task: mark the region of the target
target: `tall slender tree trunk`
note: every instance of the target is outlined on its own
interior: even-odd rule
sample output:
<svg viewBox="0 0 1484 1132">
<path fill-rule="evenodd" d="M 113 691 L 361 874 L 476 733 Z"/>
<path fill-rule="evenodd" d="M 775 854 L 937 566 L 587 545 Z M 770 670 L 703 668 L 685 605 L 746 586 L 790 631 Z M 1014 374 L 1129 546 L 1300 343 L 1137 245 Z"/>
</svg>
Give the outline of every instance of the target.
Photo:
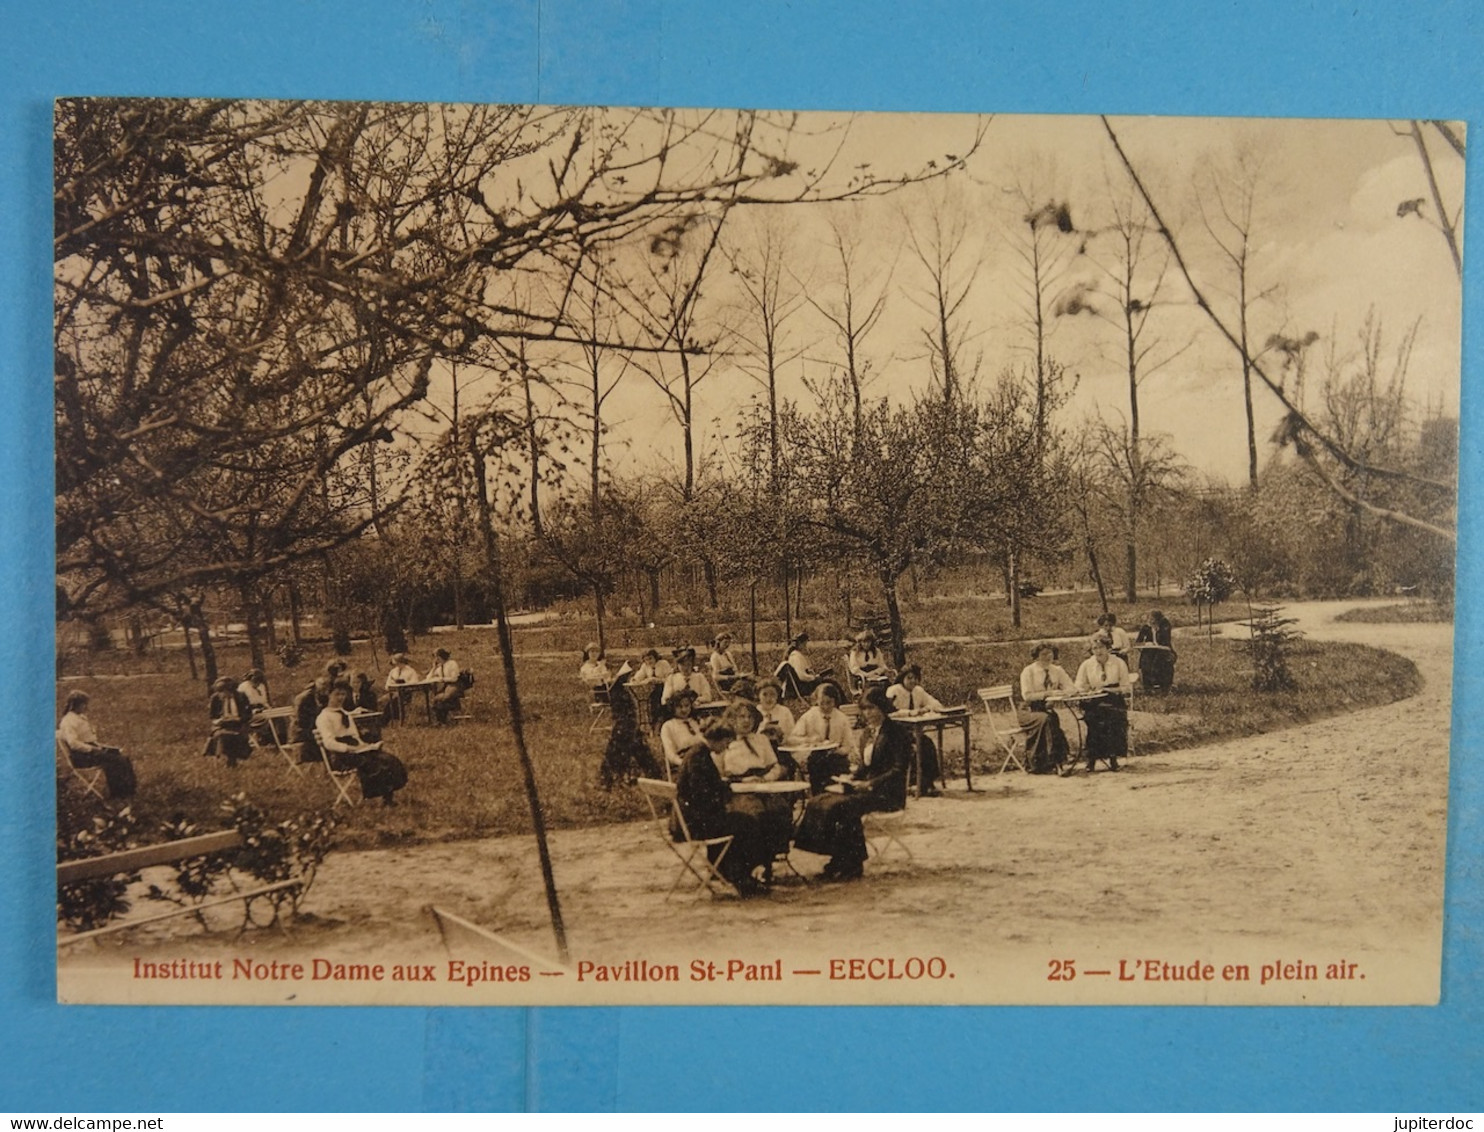
<svg viewBox="0 0 1484 1132">
<path fill-rule="evenodd" d="M 239 598 L 242 605 L 247 631 L 252 666 L 262 670 L 265 666 L 265 656 L 262 623 L 262 606 L 255 587 L 251 582 L 244 582 L 239 585 Z"/>
<path fill-rule="evenodd" d="M 597 642 L 600 648 L 606 655 L 606 608 L 601 579 L 595 578 L 591 581 L 595 604 Z"/>
<path fill-rule="evenodd" d="M 218 678 L 217 660 L 208 619 L 205 615 L 200 601 L 195 601 L 190 604 L 190 622 L 196 630 L 202 656 L 204 681 L 209 688 Z"/>
<path fill-rule="evenodd" d="M 265 630 L 266 647 L 269 652 L 276 652 L 278 647 L 276 623 L 276 607 L 274 601 L 274 591 L 271 589 L 263 595 L 263 611 Z"/>
<path fill-rule="evenodd" d="M 454 486 L 455 498 L 455 519 L 457 528 L 451 554 L 448 555 L 452 573 L 451 582 L 454 610 L 455 627 L 461 630 L 465 627 L 464 582 L 460 537 L 466 521 L 463 476 L 457 470 L 459 454 L 462 450 L 460 432 L 461 420 L 457 363 L 450 361 L 450 370 L 452 387 L 450 436 L 455 464 Z"/>
<path fill-rule="evenodd" d="M 1132 604 L 1138 601 L 1137 556 L 1137 532 L 1139 513 L 1143 498 L 1142 467 L 1138 394 L 1138 364 L 1136 352 L 1136 337 L 1133 321 L 1132 301 L 1125 304 L 1125 316 L 1130 415 L 1129 420 L 1129 468 L 1130 474 L 1126 539 L 1126 574 L 1125 597 L 1128 603 Z M 1125 291 L 1126 296 L 1133 294 L 1132 271 L 1132 266 Z"/>
<path fill-rule="evenodd" d="M 750 644 L 752 663 L 754 673 L 761 674 L 761 669 L 759 663 L 757 626 L 758 622 L 757 605 L 757 596 L 758 582 L 757 578 L 753 576 L 749 589 Z"/>
<path fill-rule="evenodd" d="M 188 661 L 191 679 L 193 683 L 199 676 L 195 652 L 191 639 L 192 624 L 188 617 L 182 616 L 181 618 L 184 646 Z"/>
<path fill-rule="evenodd" d="M 717 572 L 714 561 L 709 556 L 702 559 L 702 570 L 709 605 L 712 610 L 719 608 L 719 593 Z"/>
<path fill-rule="evenodd" d="M 786 556 L 782 562 L 781 572 L 782 590 L 784 599 L 783 606 L 783 614 L 785 633 L 785 650 L 787 645 L 793 638 L 791 601 L 790 596 L 790 565 Z"/>
<path fill-rule="evenodd" d="M 479 450 L 476 438 L 471 438 L 469 446 L 473 465 L 479 517 L 486 554 L 489 590 L 494 607 L 498 641 L 504 671 L 511 732 L 522 771 L 524 787 L 530 809 L 550 918 L 560 959 L 564 963 L 569 962 L 569 953 L 533 765 L 525 734 L 522 704 L 519 692 L 512 638 L 505 601 L 502 562 L 498 538 L 494 528 L 487 488 L 484 455 Z"/>
<path fill-rule="evenodd" d="M 695 468 L 693 398 L 693 386 L 688 355 L 682 350 L 680 355 L 683 385 L 682 423 L 684 460 L 682 500 L 687 505 L 694 499 Z"/>
<path fill-rule="evenodd" d="M 1255 422 L 1252 391 L 1251 359 L 1248 346 L 1247 287 L 1245 266 L 1239 273 L 1239 300 L 1240 322 L 1239 330 L 1241 346 L 1244 404 L 1246 419 L 1248 454 L 1249 488 L 1256 491 L 1258 483 L 1258 451 L 1255 433 Z"/>
<path fill-rule="evenodd" d="M 888 563 L 880 562 L 877 567 L 882 586 L 892 638 L 894 666 L 899 669 L 906 665 L 905 635 L 900 606 L 897 585 L 899 577 Z"/>
<path fill-rule="evenodd" d="M 1125 598 L 1130 605 L 1138 601 L 1137 573 L 1137 552 L 1135 532 L 1131 520 L 1126 540 L 1126 561 L 1127 581 Z"/>
<path fill-rule="evenodd" d="M 1084 545 L 1089 564 L 1090 573 L 1098 594 L 1100 606 L 1103 612 L 1108 612 L 1108 600 L 1104 581 L 1102 576 L 1094 542 L 1091 538 L 1084 538 Z"/>
<path fill-rule="evenodd" d="M 1009 584 L 1012 627 L 1020 628 L 1022 622 L 1021 593 L 1021 559 L 1017 549 L 1012 548 L 1009 553 L 1009 571 L 1010 579 Z"/>
</svg>

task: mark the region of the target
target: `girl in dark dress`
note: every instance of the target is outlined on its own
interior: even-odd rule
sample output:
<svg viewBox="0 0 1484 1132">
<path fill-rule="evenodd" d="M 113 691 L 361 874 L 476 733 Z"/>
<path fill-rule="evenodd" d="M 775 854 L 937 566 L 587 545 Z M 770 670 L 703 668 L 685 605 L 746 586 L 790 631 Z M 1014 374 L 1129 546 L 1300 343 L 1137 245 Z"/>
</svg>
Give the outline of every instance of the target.
<svg viewBox="0 0 1484 1132">
<path fill-rule="evenodd" d="M 862 877 L 867 848 L 861 818 L 867 812 L 900 810 L 906 807 L 907 774 L 912 762 L 912 739 L 908 732 L 890 719 L 893 707 L 882 688 L 868 690 L 860 706 L 869 735 L 861 745 L 861 762 L 850 776 L 809 801 L 794 841 L 797 848 L 831 857 L 822 873 L 828 879 L 847 881 Z"/>
<path fill-rule="evenodd" d="M 330 691 L 328 704 L 316 719 L 317 740 L 335 771 L 357 771 L 363 798 L 381 797 L 387 806 L 396 805 L 395 792 L 407 784 L 406 767 L 398 757 L 381 749 L 379 744 L 369 744 L 362 739 L 348 711 L 352 696 L 348 686 L 336 683 Z"/>
<path fill-rule="evenodd" d="M 1161 611 L 1155 610 L 1150 613 L 1148 622 L 1138 630 L 1136 644 L 1159 646 L 1139 650 L 1138 668 L 1142 685 L 1147 690 L 1168 691 L 1173 685 L 1175 666 L 1177 655 L 1172 646 L 1172 626 Z"/>
<path fill-rule="evenodd" d="M 649 747 L 638 722 L 634 700 L 627 687 L 633 673 L 625 665 L 613 682 L 611 700 L 612 727 L 600 768 L 600 784 L 604 790 L 611 790 L 618 783 L 631 784 L 639 777 L 662 778 L 665 774 Z"/>
<path fill-rule="evenodd" d="M 732 807 L 733 795 L 718 766 L 724 752 L 737 735 L 731 727 L 717 722 L 706 730 L 703 743 L 691 747 L 684 756 L 676 783 L 676 816 L 684 818 L 685 830 L 681 830 L 678 819 L 672 822 L 672 832 L 676 840 L 683 840 L 686 829 L 693 840 L 730 836 L 733 840 L 723 856 L 721 847 L 713 847 L 709 852 L 721 875 L 744 896 L 753 895 L 762 888 L 753 873 L 770 863 L 771 858 L 755 817 Z"/>
<path fill-rule="evenodd" d="M 211 732 L 205 752 L 208 756 L 224 756 L 229 768 L 248 758 L 251 753 L 248 734 L 252 711 L 246 695 L 237 690 L 231 678 L 222 677 L 215 682 L 209 705 Z"/>
</svg>

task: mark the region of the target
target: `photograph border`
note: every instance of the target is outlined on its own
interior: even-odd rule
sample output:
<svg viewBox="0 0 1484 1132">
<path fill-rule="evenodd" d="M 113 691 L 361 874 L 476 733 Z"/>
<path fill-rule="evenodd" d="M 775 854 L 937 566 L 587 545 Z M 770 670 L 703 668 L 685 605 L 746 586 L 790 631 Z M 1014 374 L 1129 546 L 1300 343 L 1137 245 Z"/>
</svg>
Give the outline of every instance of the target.
<svg viewBox="0 0 1484 1132">
<path fill-rule="evenodd" d="M 54 725 L 49 678 L 28 684 L 0 720 L 0 746 L 11 760 L 11 789 L 0 795 L 0 906 L 14 911 L 16 927 L 0 936 L 0 1008 L 16 1110 L 262 1109 L 270 1078 L 283 1108 L 973 1108 L 1008 1109 L 1475 1108 L 1480 1105 L 1484 924 L 1479 766 L 1468 759 L 1479 733 L 1467 710 L 1483 676 L 1455 663 L 1442 1005 L 1431 1008 L 729 1008 L 251 1010 L 224 1027 L 213 1009 L 56 1007 L 52 935 L 51 774 L 37 757 Z M 276 0 L 230 14 L 199 13 L 183 5 L 147 18 L 81 2 L 17 14 L 1 85 L 6 116 L 0 198 L 13 222 L 0 231 L 0 337 L 13 394 L 3 427 L 4 576 L 19 580 L 3 603 L 16 640 L 16 669 L 51 665 L 51 521 L 50 334 L 50 99 L 64 95 L 229 94 L 245 96 L 921 110 L 1478 118 L 1484 22 L 1445 4 L 1399 6 L 1357 17 L 1338 5 L 1297 15 L 1272 0 L 1187 21 L 1170 5 L 1072 5 L 1051 29 L 1035 4 L 1004 5 L 989 14 L 962 0 L 913 18 L 884 3 L 778 8 L 707 4 L 505 4 L 480 16 L 453 2 L 302 5 Z M 1455 638 L 1468 643 L 1480 619 L 1476 484 L 1481 412 L 1466 382 L 1461 396 L 1460 541 Z M 686 1029 L 721 1028 L 737 1046 L 794 1066 L 781 1076 L 658 1074 Z M 1464 372 L 1478 362 L 1479 267 L 1465 259 Z M 237 1032 L 252 1036 L 203 1074 L 198 1051 Z M 882 1075 L 861 1051 L 890 1043 L 896 1069 Z M 355 1064 L 304 1054 L 354 1042 Z"/>
</svg>

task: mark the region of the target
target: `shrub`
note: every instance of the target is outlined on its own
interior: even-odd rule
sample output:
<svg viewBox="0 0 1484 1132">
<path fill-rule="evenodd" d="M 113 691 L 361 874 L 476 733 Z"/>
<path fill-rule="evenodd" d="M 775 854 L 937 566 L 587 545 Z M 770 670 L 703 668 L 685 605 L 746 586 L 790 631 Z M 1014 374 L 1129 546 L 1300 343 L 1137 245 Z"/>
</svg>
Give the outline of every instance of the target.
<svg viewBox="0 0 1484 1132">
<path fill-rule="evenodd" d="M 136 842 L 136 820 L 128 806 L 116 813 L 85 815 L 63 801 L 66 782 L 58 779 L 58 813 L 57 856 L 59 862 L 107 855 L 133 846 Z M 111 876 L 57 886 L 57 914 L 60 921 L 78 932 L 92 930 L 127 912 L 131 906 L 127 895 L 128 887 L 139 879 L 136 873 Z"/>
<path fill-rule="evenodd" d="M 266 902 L 271 911 L 267 924 L 277 923 L 286 908 L 294 915 L 309 889 L 318 867 L 334 845 L 333 835 L 339 820 L 331 813 L 313 813 L 274 823 L 240 793 L 220 804 L 243 840 L 240 849 L 178 861 L 168 879 L 150 883 L 144 898 L 197 909 L 196 918 L 205 926 L 199 907 L 212 897 L 240 889 L 232 874 L 244 873 L 264 885 L 295 879 L 297 885 L 244 901 L 244 926 L 254 922 L 252 901 Z M 100 856 L 137 846 L 137 819 L 128 807 L 116 814 L 83 816 L 69 806 L 58 806 L 58 861 Z M 100 927 L 130 911 L 129 887 L 141 880 L 138 871 L 58 886 L 57 919 L 79 933 Z M 157 823 L 165 842 L 199 836 L 204 830 L 182 814 Z"/>
<path fill-rule="evenodd" d="M 1250 631 L 1250 648 L 1253 665 L 1252 685 L 1255 690 L 1263 692 L 1286 691 L 1297 685 L 1288 666 L 1288 650 L 1291 643 L 1301 637 L 1302 633 L 1291 628 L 1297 619 L 1280 616 L 1281 607 L 1255 607 L 1247 624 Z"/>
</svg>

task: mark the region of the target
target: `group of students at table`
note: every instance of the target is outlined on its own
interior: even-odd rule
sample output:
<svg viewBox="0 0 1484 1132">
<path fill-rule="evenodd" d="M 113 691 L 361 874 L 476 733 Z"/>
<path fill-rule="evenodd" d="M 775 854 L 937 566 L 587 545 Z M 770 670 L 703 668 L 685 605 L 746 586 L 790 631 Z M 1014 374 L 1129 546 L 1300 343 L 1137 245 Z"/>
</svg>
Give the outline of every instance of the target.
<svg viewBox="0 0 1484 1132">
<path fill-rule="evenodd" d="M 1059 663 L 1059 647 L 1047 641 L 1033 645 L 1029 664 L 1020 672 L 1018 721 L 1026 733 L 1027 768 L 1032 774 L 1064 773 L 1069 768 L 1070 748 L 1054 707 L 1069 700 L 1080 710 L 1086 730 L 1083 752 L 1088 772 L 1094 771 L 1097 761 L 1105 761 L 1111 771 L 1119 770 L 1119 759 L 1127 755 L 1129 696 L 1133 689 L 1133 676 L 1126 661 L 1131 648 L 1141 646 L 1138 666 L 1141 680 L 1148 690 L 1168 690 L 1172 683 L 1176 655 L 1170 644 L 1170 624 L 1159 611 L 1154 610 L 1134 641 L 1117 624 L 1116 615 L 1108 611 L 1097 618 L 1098 632 L 1090 639 L 1087 658 L 1082 661 L 1074 678 Z"/>
<path fill-rule="evenodd" d="M 867 847 L 860 818 L 869 811 L 903 809 L 910 777 L 921 772 L 923 793 L 934 796 L 939 775 L 936 747 L 923 736 L 915 758 L 912 735 L 891 717 L 896 713 L 945 710 L 921 685 L 921 669 L 909 665 L 898 675 L 881 661 L 859 699 L 858 722 L 840 709 L 846 698 L 838 684 L 818 673 L 806 709 L 796 718 L 785 702 L 785 686 L 776 677 L 757 680 L 740 670 L 727 634 L 717 635 L 709 664 L 698 668 L 694 648 L 676 648 L 667 663 L 653 649 L 611 678 L 596 644 L 585 650 L 580 679 L 608 695 L 615 719 L 601 777 L 611 787 L 629 766 L 650 777 L 664 775 L 676 781 L 676 806 L 692 838 L 730 836 L 733 840 L 717 869 L 746 896 L 765 889 L 772 879 L 772 862 L 792 846 L 829 857 L 822 876 L 846 881 L 862 876 Z M 658 708 L 660 761 L 655 759 L 629 708 L 628 689 L 647 684 Z M 745 783 L 799 781 L 792 793 L 755 792 Z M 706 723 L 696 713 L 698 703 L 721 710 Z M 809 795 L 796 829 L 793 814 L 794 799 Z M 791 642 L 790 656 L 808 639 Z"/>
<path fill-rule="evenodd" d="M 315 763 L 326 757 L 334 771 L 356 771 L 364 798 L 381 798 L 387 806 L 396 804 L 395 793 L 408 781 L 404 763 L 382 747 L 380 728 L 383 706 L 374 684 L 365 672 L 350 673 L 345 661 L 328 661 L 323 672 L 295 696 L 288 718 L 287 742 L 298 745 L 300 763 Z M 263 728 L 276 726 L 279 721 L 264 715 L 273 707 L 263 671 L 253 668 L 234 686 L 230 678 L 216 680 L 209 705 L 211 732 L 204 754 L 224 757 L 230 767 L 251 755 L 251 738 Z M 405 717 L 408 708 L 407 685 L 430 685 L 430 706 L 441 723 L 458 706 L 462 691 L 458 666 L 445 649 L 437 649 L 433 667 L 426 676 L 413 667 L 408 654 L 395 654 L 385 684 L 387 696 L 383 709 L 388 720 Z"/>
</svg>

